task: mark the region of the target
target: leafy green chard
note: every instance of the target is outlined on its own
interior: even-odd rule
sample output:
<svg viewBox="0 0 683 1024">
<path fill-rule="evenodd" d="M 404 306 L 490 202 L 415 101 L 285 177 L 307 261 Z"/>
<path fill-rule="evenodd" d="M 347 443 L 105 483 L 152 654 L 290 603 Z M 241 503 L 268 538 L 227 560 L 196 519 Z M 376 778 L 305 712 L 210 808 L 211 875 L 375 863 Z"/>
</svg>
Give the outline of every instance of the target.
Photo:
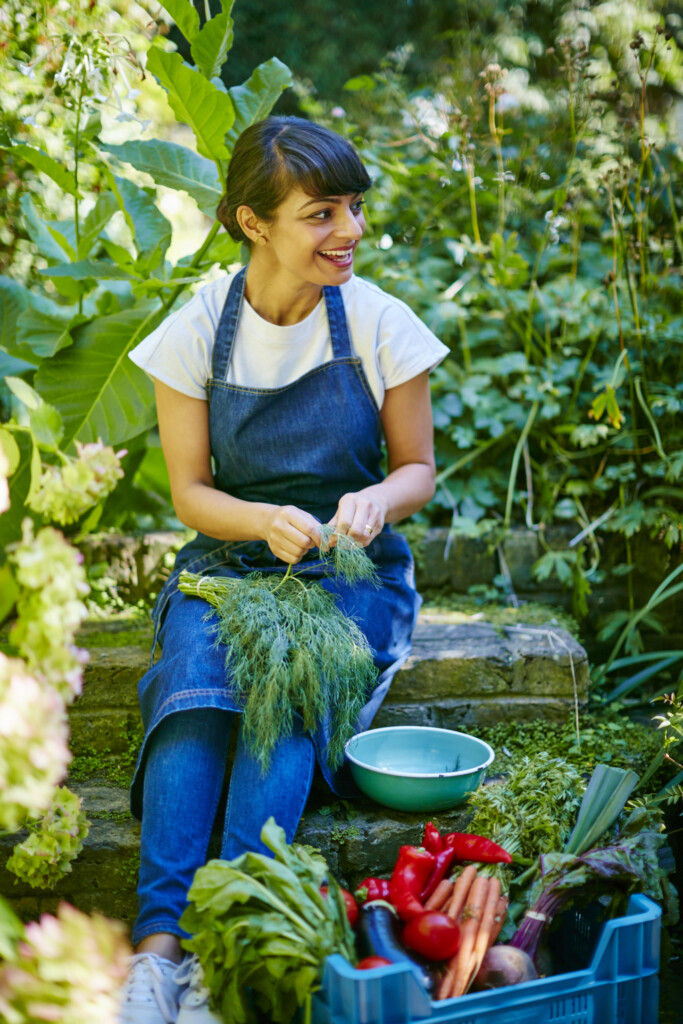
<svg viewBox="0 0 683 1024">
<path fill-rule="evenodd" d="M 306 1007 L 306 1020 L 310 1020 L 311 994 L 320 987 L 325 957 L 337 952 L 354 964 L 354 940 L 339 887 L 318 851 L 297 844 L 287 845 L 284 832 L 271 817 L 264 826 L 260 837 L 275 857 L 249 852 L 231 861 L 213 860 L 197 871 L 188 895 L 189 904 L 179 923 L 193 936 L 182 944 L 200 959 L 212 1006 L 227 1024 L 254 1024 L 264 1017 L 276 1024 L 289 1024 L 300 1007 Z M 323 883 L 328 887 L 326 897 L 319 892 Z"/>
<path fill-rule="evenodd" d="M 327 754 L 334 768 L 342 763 L 345 742 L 353 733 L 354 725 L 378 675 L 368 642 L 357 624 L 340 610 L 333 595 L 316 582 L 302 579 L 290 568 L 285 575 L 254 572 L 242 578 L 202 576 L 183 571 L 178 583 L 181 592 L 207 600 L 216 610 L 215 634 L 218 642 L 225 647 L 226 668 L 230 674 L 236 698 L 244 704 L 244 727 L 246 740 L 266 772 L 275 743 L 292 732 L 295 714 L 301 716 L 305 730 L 313 732 L 328 711 L 331 717 L 331 737 Z M 322 556 L 343 580 L 352 583 L 361 579 L 377 582 L 375 567 L 363 548 L 346 535 L 337 535 L 335 547 L 330 548 L 331 529 L 323 530 Z"/>
</svg>

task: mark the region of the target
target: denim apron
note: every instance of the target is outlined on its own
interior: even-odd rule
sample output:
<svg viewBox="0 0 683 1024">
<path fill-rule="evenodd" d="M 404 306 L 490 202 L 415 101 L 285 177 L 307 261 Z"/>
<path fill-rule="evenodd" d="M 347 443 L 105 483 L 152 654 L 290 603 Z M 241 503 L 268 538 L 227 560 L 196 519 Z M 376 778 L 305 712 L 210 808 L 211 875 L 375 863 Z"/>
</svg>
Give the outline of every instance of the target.
<svg viewBox="0 0 683 1024">
<path fill-rule="evenodd" d="M 216 488 L 243 500 L 298 506 L 324 523 L 333 518 L 341 496 L 381 481 L 381 419 L 359 359 L 352 352 L 342 297 L 338 287 L 323 288 L 332 346 L 332 360 L 311 370 L 290 385 L 272 390 L 227 384 L 228 369 L 244 297 L 246 267 L 232 281 L 216 332 L 211 379 L 207 382 L 210 442 Z M 179 551 L 172 574 L 162 589 L 153 611 L 155 638 L 161 645 L 161 655 L 138 684 L 145 735 L 131 791 L 132 812 L 140 818 L 145 753 L 151 732 L 169 714 L 194 708 L 215 707 L 235 712 L 244 711 L 233 697 L 223 651 L 215 646 L 205 617 L 210 608 L 204 600 L 182 594 L 177 588 L 180 569 L 208 575 L 240 576 L 253 571 L 284 572 L 288 566 L 274 556 L 264 541 L 222 542 L 200 533 Z M 414 587 L 414 565 L 406 540 L 387 526 L 365 549 L 376 565 L 381 585 L 379 589 L 363 581 L 346 584 L 313 548 L 294 569 L 334 593 L 339 608 L 362 628 L 372 651 L 378 676 L 356 724 L 356 731 L 368 728 L 388 689 L 394 674 L 410 654 L 410 639 L 421 600 Z M 327 761 L 326 748 L 330 738 L 330 721 L 325 717 L 312 736 L 320 769 L 333 791 L 342 797 L 359 794 L 346 765 L 335 771 Z"/>
</svg>

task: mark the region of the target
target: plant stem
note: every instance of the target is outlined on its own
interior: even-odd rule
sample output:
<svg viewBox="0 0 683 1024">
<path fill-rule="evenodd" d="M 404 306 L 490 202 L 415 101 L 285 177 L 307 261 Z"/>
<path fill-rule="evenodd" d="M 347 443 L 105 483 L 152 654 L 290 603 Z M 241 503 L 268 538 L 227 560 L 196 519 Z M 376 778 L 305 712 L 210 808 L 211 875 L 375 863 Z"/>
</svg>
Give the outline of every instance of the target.
<svg viewBox="0 0 683 1024">
<path fill-rule="evenodd" d="M 79 83 L 79 91 L 76 114 L 76 123 L 74 139 L 74 228 L 76 247 L 76 259 L 80 258 L 79 250 L 80 242 L 79 206 L 78 191 L 79 159 L 80 133 L 80 121 L 81 115 L 84 84 L 84 76 L 82 76 Z M 79 293 L 78 306 L 79 315 L 81 315 L 83 310 L 83 296 Z"/>
<path fill-rule="evenodd" d="M 510 525 L 514 492 L 515 481 L 523 448 L 531 429 L 540 405 L 539 401 L 535 400 L 530 411 L 523 429 L 518 440 L 513 456 L 509 480 L 504 520 L 504 526 L 508 529 Z"/>
</svg>

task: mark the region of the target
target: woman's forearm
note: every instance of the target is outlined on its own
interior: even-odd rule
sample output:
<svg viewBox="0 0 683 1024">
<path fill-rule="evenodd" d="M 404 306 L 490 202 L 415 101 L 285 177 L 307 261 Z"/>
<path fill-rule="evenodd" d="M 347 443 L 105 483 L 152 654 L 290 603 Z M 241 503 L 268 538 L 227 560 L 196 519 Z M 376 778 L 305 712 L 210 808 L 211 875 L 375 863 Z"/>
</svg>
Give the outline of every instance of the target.
<svg viewBox="0 0 683 1024">
<path fill-rule="evenodd" d="M 433 465 L 422 463 L 408 463 L 390 472 L 382 482 L 365 488 L 358 493 L 368 498 L 375 498 L 380 502 L 385 510 L 384 521 L 390 523 L 401 521 L 424 507 L 431 499 L 435 492 L 435 473 Z"/>
<path fill-rule="evenodd" d="M 278 506 L 272 504 L 242 500 L 200 482 L 196 482 L 186 487 L 181 495 L 173 495 L 174 505 L 177 516 L 184 525 L 219 540 L 234 541 L 263 540 L 267 537 L 268 524 Z"/>
</svg>

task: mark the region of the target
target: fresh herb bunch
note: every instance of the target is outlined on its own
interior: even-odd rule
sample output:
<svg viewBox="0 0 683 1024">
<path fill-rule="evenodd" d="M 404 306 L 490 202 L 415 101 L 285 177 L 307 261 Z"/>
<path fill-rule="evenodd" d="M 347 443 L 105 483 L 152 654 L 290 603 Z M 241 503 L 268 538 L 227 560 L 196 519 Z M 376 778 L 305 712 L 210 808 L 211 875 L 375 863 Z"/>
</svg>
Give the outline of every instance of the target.
<svg viewBox="0 0 683 1024">
<path fill-rule="evenodd" d="M 518 863 L 533 860 L 541 853 L 549 853 L 563 848 L 573 827 L 580 805 L 584 787 L 578 770 L 566 761 L 541 752 L 531 757 L 526 757 L 514 768 L 503 782 L 480 787 L 470 800 L 474 815 L 468 827 L 469 832 L 486 836 L 513 854 Z M 507 871 L 509 879 L 509 868 L 497 868 L 496 872 Z"/>
<path fill-rule="evenodd" d="M 255 1024 L 261 1014 L 275 1024 L 287 1024 L 294 1019 L 299 1007 L 305 1006 L 305 1019 L 310 1021 L 311 994 L 320 987 L 325 957 L 337 952 L 355 964 L 354 940 L 339 887 L 319 852 L 303 845 L 287 845 L 284 832 L 271 816 L 262 829 L 261 839 L 275 857 L 249 852 L 231 861 L 213 860 L 197 871 L 188 895 L 189 904 L 179 923 L 193 936 L 183 942 L 184 947 L 197 954 L 204 971 L 204 982 L 209 989 L 211 1006 L 226 1024 Z M 322 884 L 327 886 L 326 896 L 319 891 Z"/>
<path fill-rule="evenodd" d="M 302 716 L 305 731 L 313 731 L 328 711 L 331 716 L 331 738 L 327 752 L 332 768 L 343 763 L 344 743 L 353 733 L 354 725 L 377 676 L 371 649 L 359 626 L 338 608 L 335 597 L 314 580 L 303 579 L 289 567 L 285 575 L 252 572 L 243 577 L 211 577 L 181 572 L 178 589 L 189 595 L 202 597 L 216 608 L 216 642 L 224 646 L 226 667 L 230 673 L 236 699 L 244 704 L 244 736 L 265 773 L 274 747 L 279 739 L 291 735 L 295 713 Z M 346 535 L 338 535 L 336 546 L 330 549 L 329 542 L 333 530 L 323 527 L 322 555 L 341 578 L 351 583 L 361 580 L 377 583 L 376 568 L 361 546 Z"/>
</svg>

